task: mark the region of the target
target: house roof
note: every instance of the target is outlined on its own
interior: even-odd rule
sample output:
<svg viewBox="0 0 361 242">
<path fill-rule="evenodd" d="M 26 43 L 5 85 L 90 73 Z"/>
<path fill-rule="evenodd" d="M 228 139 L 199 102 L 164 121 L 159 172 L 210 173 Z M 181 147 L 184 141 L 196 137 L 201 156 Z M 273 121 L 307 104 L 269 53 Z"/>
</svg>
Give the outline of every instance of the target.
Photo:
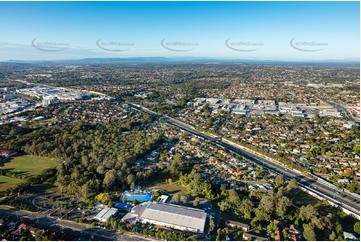
<svg viewBox="0 0 361 242">
<path fill-rule="evenodd" d="M 16 152 L 15 150 L 0 149 L 0 153 L 2 154 L 9 155 Z"/>
</svg>

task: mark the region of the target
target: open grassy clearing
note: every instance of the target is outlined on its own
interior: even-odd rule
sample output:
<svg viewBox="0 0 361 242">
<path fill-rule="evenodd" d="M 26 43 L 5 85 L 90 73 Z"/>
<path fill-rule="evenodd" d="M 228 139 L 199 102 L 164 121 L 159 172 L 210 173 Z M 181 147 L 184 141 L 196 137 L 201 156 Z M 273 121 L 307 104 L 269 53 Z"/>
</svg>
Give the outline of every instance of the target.
<svg viewBox="0 0 361 242">
<path fill-rule="evenodd" d="M 19 179 L 0 175 L 0 196 L 1 194 L 1 193 L 14 186 L 15 186 L 20 183 L 24 181 L 20 179 Z"/>
<path fill-rule="evenodd" d="M 7 173 L 10 172 L 10 173 L 14 173 L 16 176 L 27 177 L 38 175 L 42 173 L 43 171 L 47 169 L 56 167 L 57 163 L 55 159 L 30 155 L 23 155 L 19 156 L 15 156 L 8 159 L 0 163 L 0 169 L 1 169 Z"/>
<path fill-rule="evenodd" d="M 153 189 L 157 188 L 165 190 L 171 193 L 184 192 L 189 192 L 189 190 L 187 187 L 183 186 L 177 184 L 177 180 L 168 173 L 161 173 L 154 179 L 153 179 L 146 184 L 143 185 L 145 185 L 147 189 Z M 166 182 L 166 179 L 170 179 L 168 178 L 172 178 L 172 183 L 170 183 Z"/>
</svg>

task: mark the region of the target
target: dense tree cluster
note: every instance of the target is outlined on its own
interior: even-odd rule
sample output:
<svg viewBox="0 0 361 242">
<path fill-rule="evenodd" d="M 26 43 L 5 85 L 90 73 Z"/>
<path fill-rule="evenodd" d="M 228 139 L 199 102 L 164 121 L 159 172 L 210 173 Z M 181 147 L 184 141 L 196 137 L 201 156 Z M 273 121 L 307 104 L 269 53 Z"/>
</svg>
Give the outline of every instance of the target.
<svg viewBox="0 0 361 242">
<path fill-rule="evenodd" d="M 134 174 L 132 167 L 135 161 L 157 147 L 162 139 L 160 134 L 147 133 L 144 127 L 147 122 L 143 119 L 144 123 L 135 125 L 120 121 L 107 124 L 86 124 L 82 122 L 75 122 L 54 127 L 41 127 L 21 136 L 9 138 L 4 143 L 2 147 L 10 149 L 20 150 L 29 154 L 58 158 L 61 162 L 58 167 L 56 184 L 60 189 L 60 191 L 70 194 L 80 194 L 86 198 L 90 193 L 104 190 L 108 191 L 118 187 L 125 188 L 130 186 L 134 187 L 135 183 L 143 180 L 151 175 L 151 171 Z"/>
</svg>

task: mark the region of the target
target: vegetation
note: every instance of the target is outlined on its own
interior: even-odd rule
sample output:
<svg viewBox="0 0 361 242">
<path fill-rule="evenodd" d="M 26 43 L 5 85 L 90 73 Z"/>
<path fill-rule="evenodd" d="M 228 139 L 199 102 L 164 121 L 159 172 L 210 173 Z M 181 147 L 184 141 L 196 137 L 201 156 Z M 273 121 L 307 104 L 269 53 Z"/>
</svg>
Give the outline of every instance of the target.
<svg viewBox="0 0 361 242">
<path fill-rule="evenodd" d="M 156 147 L 162 140 L 159 134 L 148 136 L 141 127 L 147 122 L 151 122 L 146 115 L 137 122 L 130 121 L 126 122 L 115 122 L 108 124 L 87 124 L 83 122 L 76 122 L 55 127 L 42 127 L 15 138 L 10 138 L 4 143 L 3 147 L 10 149 L 20 150 L 28 154 L 45 156 L 59 159 L 63 161 L 57 168 L 57 177 L 56 184 L 61 192 L 80 195 L 86 198 L 91 192 L 110 191 L 117 187 L 120 188 L 134 187 L 136 182 L 142 181 L 148 178 L 152 175 L 151 171 L 132 170 L 132 167 L 135 161 Z M 144 121 L 143 125 L 140 121 Z"/>
</svg>

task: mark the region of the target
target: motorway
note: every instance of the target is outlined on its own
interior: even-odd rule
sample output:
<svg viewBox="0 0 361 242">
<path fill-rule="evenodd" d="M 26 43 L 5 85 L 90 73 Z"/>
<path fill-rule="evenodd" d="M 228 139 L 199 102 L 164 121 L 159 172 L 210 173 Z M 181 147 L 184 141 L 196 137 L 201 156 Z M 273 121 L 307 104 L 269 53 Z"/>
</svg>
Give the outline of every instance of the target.
<svg viewBox="0 0 361 242">
<path fill-rule="evenodd" d="M 348 109 L 343 106 L 339 104 L 337 104 L 329 101 L 327 102 L 335 108 L 342 113 L 344 113 L 349 120 L 354 122 L 358 124 L 359 126 L 360 124 L 360 122 L 356 121 L 354 117 L 352 115 Z"/>
<path fill-rule="evenodd" d="M 235 144 L 223 140 L 218 140 L 206 133 L 199 131 L 180 121 L 154 112 L 150 110 L 131 103 L 126 103 L 134 109 L 151 114 L 153 117 L 158 118 L 171 125 L 179 128 L 184 131 L 210 141 L 221 147 L 238 154 L 252 161 L 270 171 L 274 173 L 283 175 L 287 179 L 295 178 L 297 180 L 300 187 L 313 193 L 320 197 L 341 207 L 349 211 L 354 217 L 359 217 L 360 213 L 360 201 L 359 197 L 354 196 L 341 190 L 337 190 L 305 175 L 304 175 L 298 171 L 291 170 L 284 166 L 283 164 L 274 162 L 267 158 L 264 158 L 257 154 L 248 151 Z"/>
<path fill-rule="evenodd" d="M 315 96 L 323 102 L 328 104 L 332 106 L 338 110 L 339 112 L 344 114 L 349 120 L 350 121 L 354 122 L 360 126 L 360 122 L 355 119 L 349 110 L 345 107 L 339 104 L 335 103 L 331 101 L 322 99 L 317 93 L 313 92 L 314 97 Z"/>
</svg>

